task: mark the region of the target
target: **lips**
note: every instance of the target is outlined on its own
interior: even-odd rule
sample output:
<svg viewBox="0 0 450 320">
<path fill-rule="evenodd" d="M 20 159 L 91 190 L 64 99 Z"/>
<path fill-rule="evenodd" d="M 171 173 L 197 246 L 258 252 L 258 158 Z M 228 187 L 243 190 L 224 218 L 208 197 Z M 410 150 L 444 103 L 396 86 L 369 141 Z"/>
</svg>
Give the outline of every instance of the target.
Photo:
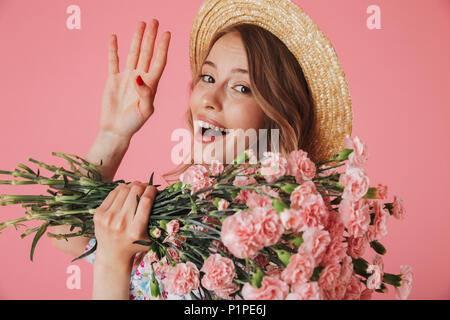
<svg viewBox="0 0 450 320">
<path fill-rule="evenodd" d="M 218 127 L 225 128 L 227 128 L 224 125 L 214 120 L 203 115 L 199 114 L 198 116 L 197 114 L 197 119 L 200 120 L 207 122 L 208 122 L 213 125 Z"/>
</svg>

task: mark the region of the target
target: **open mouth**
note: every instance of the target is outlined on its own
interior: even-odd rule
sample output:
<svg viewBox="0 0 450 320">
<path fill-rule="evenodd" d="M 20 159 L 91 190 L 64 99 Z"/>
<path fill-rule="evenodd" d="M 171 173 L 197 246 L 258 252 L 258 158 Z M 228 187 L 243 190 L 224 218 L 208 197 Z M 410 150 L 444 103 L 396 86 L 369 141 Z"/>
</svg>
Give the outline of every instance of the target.
<svg viewBox="0 0 450 320">
<path fill-rule="evenodd" d="M 206 122 L 199 120 L 197 122 L 201 136 L 210 137 L 214 136 L 215 137 L 220 136 L 224 136 L 231 132 L 231 129 L 223 128 L 215 126 L 207 122 Z"/>
</svg>

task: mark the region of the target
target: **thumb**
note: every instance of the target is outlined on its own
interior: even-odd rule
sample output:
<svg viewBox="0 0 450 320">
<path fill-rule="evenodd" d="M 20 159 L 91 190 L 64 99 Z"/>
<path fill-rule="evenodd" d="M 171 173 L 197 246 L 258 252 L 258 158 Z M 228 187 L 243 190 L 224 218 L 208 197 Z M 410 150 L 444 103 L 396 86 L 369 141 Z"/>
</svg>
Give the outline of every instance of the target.
<svg viewBox="0 0 450 320">
<path fill-rule="evenodd" d="M 139 97 L 139 108 L 143 114 L 143 115 L 148 116 L 150 116 L 153 112 L 153 99 L 151 94 L 152 90 L 151 89 L 144 81 L 140 75 L 138 75 L 134 84 L 135 89 Z"/>
</svg>

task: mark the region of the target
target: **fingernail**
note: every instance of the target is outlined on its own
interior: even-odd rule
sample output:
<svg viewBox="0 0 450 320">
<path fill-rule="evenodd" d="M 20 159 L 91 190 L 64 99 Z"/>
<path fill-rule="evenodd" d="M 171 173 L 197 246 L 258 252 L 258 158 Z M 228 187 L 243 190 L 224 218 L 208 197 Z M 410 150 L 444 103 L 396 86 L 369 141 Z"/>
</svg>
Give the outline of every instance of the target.
<svg viewBox="0 0 450 320">
<path fill-rule="evenodd" d="M 140 86 L 144 85 L 143 84 L 143 81 L 140 75 L 136 78 L 137 85 L 138 84 Z"/>
</svg>

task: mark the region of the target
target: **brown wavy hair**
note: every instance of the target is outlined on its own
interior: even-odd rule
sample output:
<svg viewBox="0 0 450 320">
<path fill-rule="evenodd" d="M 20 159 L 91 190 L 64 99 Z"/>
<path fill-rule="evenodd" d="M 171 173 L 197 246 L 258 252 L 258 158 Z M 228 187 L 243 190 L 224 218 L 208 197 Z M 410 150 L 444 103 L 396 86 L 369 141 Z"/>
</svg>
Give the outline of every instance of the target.
<svg viewBox="0 0 450 320">
<path fill-rule="evenodd" d="M 270 141 L 270 129 L 279 129 L 279 151 L 284 157 L 294 150 L 301 149 L 307 152 L 312 161 L 316 161 L 310 153 L 315 120 L 314 104 L 310 90 L 300 65 L 295 57 L 280 39 L 264 28 L 251 24 L 239 24 L 223 29 L 215 35 L 210 43 L 205 59 L 216 41 L 227 33 L 237 31 L 242 38 L 247 55 L 249 71 L 249 78 L 253 94 L 265 115 L 264 129 L 268 129 L 268 141 Z M 178 181 L 179 175 L 194 163 L 191 155 L 190 163 L 182 163 L 162 176 L 166 182 L 170 184 Z M 190 106 L 185 115 L 191 135 L 193 135 L 193 121 Z M 190 83 L 190 94 L 199 80 L 202 62 Z M 270 152 L 270 143 L 267 148 Z"/>
</svg>

